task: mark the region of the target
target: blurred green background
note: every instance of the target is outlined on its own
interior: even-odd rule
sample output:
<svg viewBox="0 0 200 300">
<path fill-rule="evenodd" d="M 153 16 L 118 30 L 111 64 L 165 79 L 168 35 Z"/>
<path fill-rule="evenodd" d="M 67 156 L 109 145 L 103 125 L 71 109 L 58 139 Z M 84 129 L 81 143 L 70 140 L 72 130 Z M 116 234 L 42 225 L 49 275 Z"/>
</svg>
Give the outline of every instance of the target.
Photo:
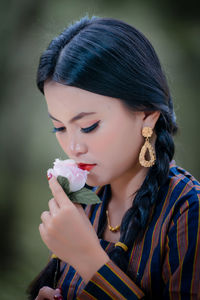
<svg viewBox="0 0 200 300">
<path fill-rule="evenodd" d="M 13 299 L 18 300 L 26 299 L 25 290 L 31 279 L 45 266 L 48 255 L 48 250 L 41 240 L 38 229 L 41 212 L 47 208 L 47 203 L 51 196 L 46 179 L 46 172 L 56 157 L 64 159 L 65 155 L 59 147 L 54 136 L 51 132 L 52 125 L 48 117 L 43 97 L 36 88 L 35 79 L 39 56 L 53 37 L 59 33 L 74 20 L 78 20 L 85 15 L 117 18 L 132 24 L 146 35 L 155 47 L 167 76 L 173 99 L 180 131 L 175 139 L 176 145 L 176 162 L 193 174 L 196 178 L 200 180 L 199 135 L 199 93 L 200 82 L 199 78 L 200 60 L 200 22 L 198 10 L 195 1 L 150 0 L 146 1 L 138 0 L 70 0 L 66 1 L 32 0 L 4 1 L 0 2 L 0 18 L 1 22 L 0 35 L 1 39 L 0 54 L 0 93 L 1 97 L 0 122 L 1 133 L 0 146 L 1 170 L 0 188 L 1 194 L 0 203 L 1 249 L 0 284 L 0 300 Z"/>
</svg>

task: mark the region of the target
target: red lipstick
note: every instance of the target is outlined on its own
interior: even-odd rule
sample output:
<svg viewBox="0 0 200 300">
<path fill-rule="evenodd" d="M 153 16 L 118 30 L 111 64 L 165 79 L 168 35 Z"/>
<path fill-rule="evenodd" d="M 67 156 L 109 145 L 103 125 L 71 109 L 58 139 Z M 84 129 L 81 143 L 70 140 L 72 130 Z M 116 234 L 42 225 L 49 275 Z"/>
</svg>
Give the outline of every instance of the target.
<svg viewBox="0 0 200 300">
<path fill-rule="evenodd" d="M 90 164 L 78 163 L 78 167 L 83 170 L 89 171 L 97 164 Z"/>
</svg>

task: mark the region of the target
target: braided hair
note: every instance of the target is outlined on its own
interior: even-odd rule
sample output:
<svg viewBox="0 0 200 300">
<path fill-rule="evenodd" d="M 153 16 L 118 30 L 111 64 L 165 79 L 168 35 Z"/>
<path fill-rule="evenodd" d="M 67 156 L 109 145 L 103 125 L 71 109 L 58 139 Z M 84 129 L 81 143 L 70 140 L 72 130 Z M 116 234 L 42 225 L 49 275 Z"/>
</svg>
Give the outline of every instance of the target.
<svg viewBox="0 0 200 300">
<path fill-rule="evenodd" d="M 176 120 L 172 101 L 166 79 L 155 51 L 151 44 L 143 34 L 133 27 L 122 21 L 109 18 L 90 17 L 86 16 L 66 28 L 58 37 L 54 38 L 42 55 L 40 59 L 37 76 L 37 85 L 40 91 L 44 93 L 44 81 L 50 79 L 65 85 L 72 86 L 98 94 L 120 99 L 128 109 L 135 111 L 160 111 L 160 115 L 155 127 L 156 139 L 155 147 L 156 155 L 156 163 L 150 168 L 142 185 L 139 189 L 132 204 L 123 217 L 120 230 L 120 241 L 130 247 L 136 239 L 141 238 L 153 213 L 158 196 L 159 187 L 163 185 L 167 179 L 169 170 L 169 164 L 174 154 L 174 144 L 172 136 L 177 130 Z M 28 289 L 29 299 L 35 299 L 41 287 L 45 285 L 52 287 L 53 277 L 57 264 L 53 258 Z M 117 246 L 109 254 L 110 258 L 123 270 L 127 272 L 128 264 L 127 254 L 122 248 Z M 99 237 L 106 219 L 105 213 L 100 221 L 97 233 Z"/>
</svg>

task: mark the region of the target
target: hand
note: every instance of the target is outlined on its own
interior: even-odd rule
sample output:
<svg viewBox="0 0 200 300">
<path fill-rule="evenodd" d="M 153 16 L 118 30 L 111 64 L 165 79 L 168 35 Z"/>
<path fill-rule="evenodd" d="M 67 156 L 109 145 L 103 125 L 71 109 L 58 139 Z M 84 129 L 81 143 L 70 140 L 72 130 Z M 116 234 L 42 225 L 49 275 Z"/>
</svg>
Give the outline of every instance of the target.
<svg viewBox="0 0 200 300">
<path fill-rule="evenodd" d="M 49 185 L 54 197 L 49 202 L 49 211 L 43 212 L 41 216 L 42 222 L 39 227 L 40 234 L 44 242 L 50 250 L 62 260 L 68 263 L 76 269 L 83 279 L 84 281 L 88 281 L 99 268 L 109 260 L 108 256 L 102 248 L 95 231 L 80 204 L 74 204 L 67 196 L 54 176 L 49 181 Z"/>
<path fill-rule="evenodd" d="M 62 300 L 63 298 L 61 294 L 61 290 L 59 289 L 53 289 L 49 287 L 45 286 L 43 287 L 39 290 L 39 293 L 35 300 Z"/>
</svg>

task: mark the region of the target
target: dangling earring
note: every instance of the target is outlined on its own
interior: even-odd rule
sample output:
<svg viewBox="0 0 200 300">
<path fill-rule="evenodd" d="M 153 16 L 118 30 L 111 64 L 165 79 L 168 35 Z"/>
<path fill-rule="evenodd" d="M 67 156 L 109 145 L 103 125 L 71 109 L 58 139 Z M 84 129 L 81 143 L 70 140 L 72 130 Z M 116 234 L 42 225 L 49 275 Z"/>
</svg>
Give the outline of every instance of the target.
<svg viewBox="0 0 200 300">
<path fill-rule="evenodd" d="M 144 127 L 142 130 L 142 136 L 146 138 L 143 147 L 141 149 L 139 156 L 139 161 L 141 165 L 141 166 L 146 167 L 150 167 L 154 165 L 156 160 L 156 155 L 154 150 L 152 146 L 149 142 L 149 138 L 152 136 L 153 132 L 152 128 L 148 127 Z M 149 160 L 146 160 L 145 155 L 147 155 L 147 150 L 148 150 L 150 158 Z"/>
</svg>

